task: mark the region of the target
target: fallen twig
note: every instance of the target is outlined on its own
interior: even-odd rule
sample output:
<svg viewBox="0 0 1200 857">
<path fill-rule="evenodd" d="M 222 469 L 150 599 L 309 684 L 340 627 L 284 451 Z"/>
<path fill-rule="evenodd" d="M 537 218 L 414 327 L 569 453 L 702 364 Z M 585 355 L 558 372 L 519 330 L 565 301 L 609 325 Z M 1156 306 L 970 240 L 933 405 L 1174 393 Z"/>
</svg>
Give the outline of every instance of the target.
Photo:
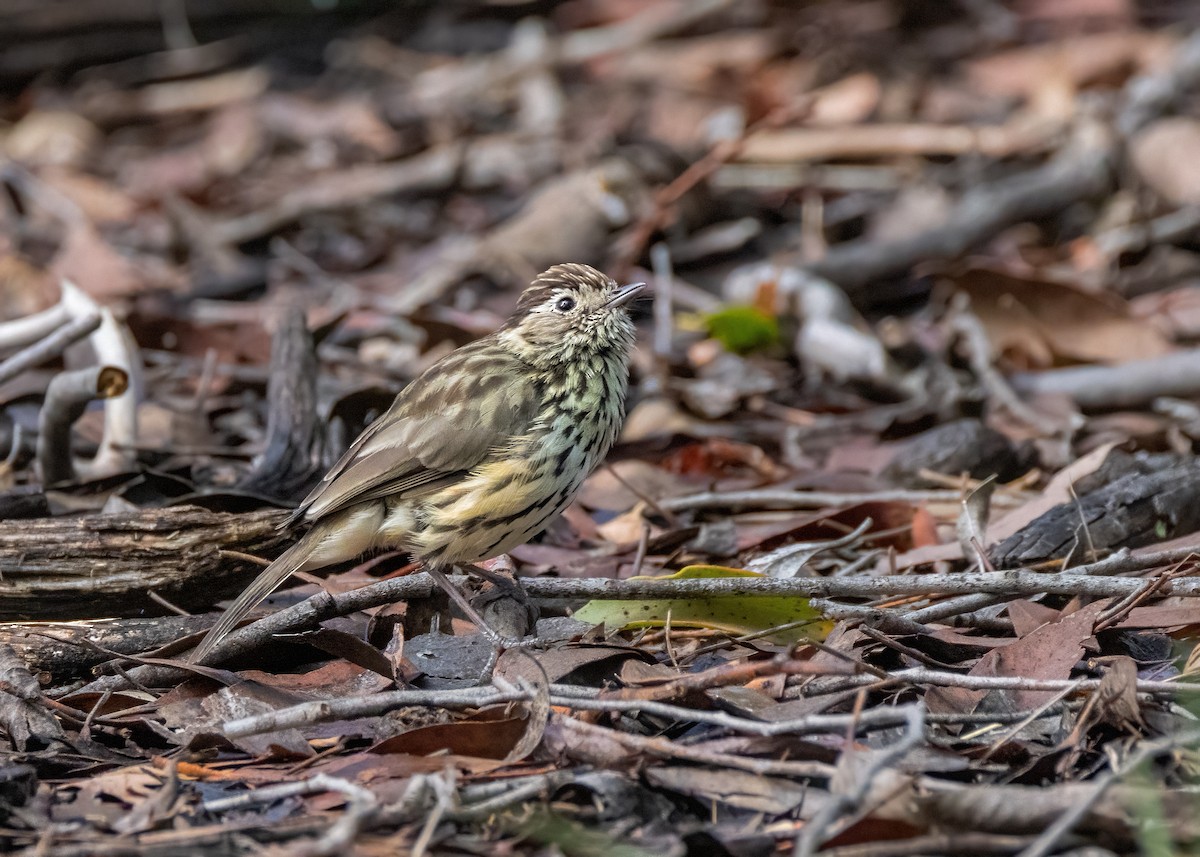
<svg viewBox="0 0 1200 857">
<path fill-rule="evenodd" d="M 802 826 L 796 838 L 794 853 L 804 857 L 816 853 L 822 843 L 833 835 L 829 830 L 839 817 L 857 810 L 874 784 L 876 777 L 887 768 L 896 764 L 924 739 L 924 705 L 918 702 L 896 710 L 904 714 L 905 729 L 900 738 L 884 750 L 877 751 L 866 768 L 856 772 L 850 791 L 838 794 L 820 808 L 807 824 Z"/>
<path fill-rule="evenodd" d="M 679 497 L 665 498 L 657 501 L 663 509 L 674 512 L 707 509 L 738 509 L 751 508 L 776 509 L 820 508 L 859 504 L 868 502 L 935 503 L 958 504 L 962 498 L 962 492 L 951 490 L 921 490 L 893 489 L 870 492 L 826 492 L 777 489 L 718 492 L 706 492 Z"/>
<path fill-rule="evenodd" d="M 834 694 L 861 687 L 878 687 L 931 685 L 945 687 L 958 687 L 972 690 L 1071 691 L 1095 691 L 1101 686 L 1102 679 L 1037 679 L 1018 676 L 979 676 L 918 667 L 892 672 L 884 681 L 872 675 L 841 676 L 816 679 L 800 688 L 801 695 L 808 696 Z M 1138 693 L 1155 694 L 1200 693 L 1200 684 L 1181 681 L 1177 682 L 1138 679 L 1135 688 Z"/>
<path fill-rule="evenodd" d="M 98 311 L 68 320 L 41 340 L 0 363 L 0 383 L 10 380 L 31 368 L 59 357 L 71 345 L 88 336 L 100 327 L 102 319 Z M 26 330 L 18 331 L 17 336 L 22 336 Z"/>
<path fill-rule="evenodd" d="M 737 157 L 738 162 L 778 163 L 920 155 L 925 156 L 980 154 L 1000 158 L 1043 150 L 1062 130 L 1057 123 L 1021 117 L 1004 125 L 978 126 L 887 123 L 852 125 L 840 127 L 814 127 L 765 130 L 749 136 Z"/>
<path fill-rule="evenodd" d="M 321 433 L 317 420 L 317 360 L 304 312 L 298 306 L 291 306 L 282 314 L 273 337 L 268 395 L 267 435 L 265 449 L 239 484 L 242 490 L 287 500 L 307 486 L 316 468 L 316 455 Z"/>
<path fill-rule="evenodd" d="M 110 399 L 123 394 L 128 388 L 128 375 L 121 369 L 109 366 L 98 366 L 90 368 L 58 373 L 48 385 L 39 417 L 39 432 L 37 442 L 37 460 L 43 484 L 52 484 L 75 479 L 70 437 L 71 427 L 83 414 L 90 402 L 100 399 Z"/>
<path fill-rule="evenodd" d="M 1200 349 L 1188 349 L 1145 360 L 1133 360 L 1114 365 L 1089 365 L 1014 374 L 1011 379 L 1012 387 L 1023 396 L 1065 395 L 1074 400 L 1080 408 L 1095 410 L 1137 407 L 1160 397 L 1194 398 L 1200 391 Z"/>
</svg>

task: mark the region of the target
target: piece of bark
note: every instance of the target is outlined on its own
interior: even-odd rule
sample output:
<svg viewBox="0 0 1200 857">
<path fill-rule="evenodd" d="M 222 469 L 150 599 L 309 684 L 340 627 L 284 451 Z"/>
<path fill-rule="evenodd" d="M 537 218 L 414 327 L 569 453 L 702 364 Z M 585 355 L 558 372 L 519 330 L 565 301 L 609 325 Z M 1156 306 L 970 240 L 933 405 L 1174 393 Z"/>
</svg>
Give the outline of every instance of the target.
<svg viewBox="0 0 1200 857">
<path fill-rule="evenodd" d="M 32 672 L 49 672 L 57 683 L 86 674 L 96 665 L 112 659 L 104 650 L 131 655 L 153 651 L 211 626 L 214 618 L 210 615 L 183 616 L 169 615 L 159 617 L 110 620 L 87 623 L 21 625 L 11 624 L 0 628 L 0 645 L 10 645 Z"/>
<path fill-rule="evenodd" d="M 1089 551 L 1141 546 L 1170 539 L 1200 530 L 1200 460 L 1150 473 L 1131 473 L 1075 501 L 1057 505 L 994 547 L 989 555 L 995 568 L 1015 568 L 1051 559 L 1062 559 L 1072 554 L 1079 562 L 1090 562 Z"/>
<path fill-rule="evenodd" d="M 278 528 L 287 513 L 270 511 L 241 514 L 216 513 L 190 506 L 118 514 L 47 518 L 16 522 L 0 522 L 0 619 L 76 619 L 161 613 L 163 608 L 147 595 L 151 590 L 186 609 L 206 607 L 245 584 L 258 566 L 222 555 L 223 550 L 266 555 L 288 539 Z"/>
<path fill-rule="evenodd" d="M 308 487 L 315 474 L 320 431 L 317 420 L 316 383 L 318 369 L 312 336 L 308 330 L 304 312 L 295 305 L 284 311 L 273 340 L 268 388 L 267 447 L 239 486 L 242 490 L 288 501 Z"/>
</svg>

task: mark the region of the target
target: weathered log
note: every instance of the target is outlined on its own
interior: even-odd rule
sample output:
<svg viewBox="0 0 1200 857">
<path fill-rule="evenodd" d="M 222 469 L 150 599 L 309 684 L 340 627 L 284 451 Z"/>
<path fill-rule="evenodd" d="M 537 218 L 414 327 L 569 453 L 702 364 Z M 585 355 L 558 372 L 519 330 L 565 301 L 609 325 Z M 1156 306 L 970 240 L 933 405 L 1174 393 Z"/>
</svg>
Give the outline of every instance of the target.
<svg viewBox="0 0 1200 857">
<path fill-rule="evenodd" d="M 71 619 L 160 614 L 164 609 L 149 596 L 150 590 L 187 609 L 203 609 L 243 585 L 258 568 L 253 564 L 221 553 L 227 551 L 268 555 L 287 540 L 277 527 L 286 517 L 286 512 L 269 511 L 240 514 L 218 513 L 191 506 L 114 514 L 102 514 L 0 522 L 0 619 Z"/>
<path fill-rule="evenodd" d="M 1138 547 L 1200 531 L 1200 462 L 1189 462 L 1148 473 L 1132 472 L 1074 501 L 1055 506 L 992 548 L 988 555 L 996 568 L 1019 568 L 1047 560 L 1075 556 L 1076 563 L 1093 561 L 1089 549 L 1106 550 L 1122 547 Z"/>
<path fill-rule="evenodd" d="M 87 674 L 96 665 L 112 659 L 106 651 L 132 655 L 153 651 L 187 636 L 207 629 L 214 622 L 211 615 L 180 616 L 170 615 L 160 617 L 105 620 L 87 622 L 22 624 L 18 623 L 0 625 L 0 645 L 10 645 L 32 672 L 50 672 L 56 683 Z"/>
</svg>

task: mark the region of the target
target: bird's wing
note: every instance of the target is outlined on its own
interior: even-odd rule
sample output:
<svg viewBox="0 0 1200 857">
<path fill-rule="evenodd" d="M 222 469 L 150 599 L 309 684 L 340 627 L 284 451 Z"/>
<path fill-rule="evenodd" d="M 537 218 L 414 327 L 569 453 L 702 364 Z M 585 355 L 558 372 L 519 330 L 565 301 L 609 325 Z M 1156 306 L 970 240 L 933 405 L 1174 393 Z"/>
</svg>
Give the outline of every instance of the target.
<svg viewBox="0 0 1200 857">
<path fill-rule="evenodd" d="M 536 383 L 516 358 L 497 353 L 497 349 L 466 346 L 437 362 L 401 392 L 389 410 L 369 426 L 297 509 L 293 519 L 317 520 L 356 503 L 387 496 L 412 497 L 438 489 L 479 465 L 493 450 L 506 446 L 512 438 L 525 434 L 537 417 L 540 397 Z"/>
</svg>

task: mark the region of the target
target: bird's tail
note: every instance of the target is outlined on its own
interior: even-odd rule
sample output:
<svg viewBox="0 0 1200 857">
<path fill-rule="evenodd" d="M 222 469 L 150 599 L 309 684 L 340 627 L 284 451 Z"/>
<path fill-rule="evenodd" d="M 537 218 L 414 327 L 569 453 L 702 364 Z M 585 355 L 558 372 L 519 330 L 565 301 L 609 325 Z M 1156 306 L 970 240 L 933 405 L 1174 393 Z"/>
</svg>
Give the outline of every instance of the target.
<svg viewBox="0 0 1200 857">
<path fill-rule="evenodd" d="M 256 606 L 296 572 L 322 567 L 355 558 L 369 549 L 377 526 L 372 526 L 370 510 L 360 507 L 318 522 L 296 543 L 264 569 L 225 611 L 189 656 L 189 663 L 200 663 L 231 630 Z"/>
</svg>

